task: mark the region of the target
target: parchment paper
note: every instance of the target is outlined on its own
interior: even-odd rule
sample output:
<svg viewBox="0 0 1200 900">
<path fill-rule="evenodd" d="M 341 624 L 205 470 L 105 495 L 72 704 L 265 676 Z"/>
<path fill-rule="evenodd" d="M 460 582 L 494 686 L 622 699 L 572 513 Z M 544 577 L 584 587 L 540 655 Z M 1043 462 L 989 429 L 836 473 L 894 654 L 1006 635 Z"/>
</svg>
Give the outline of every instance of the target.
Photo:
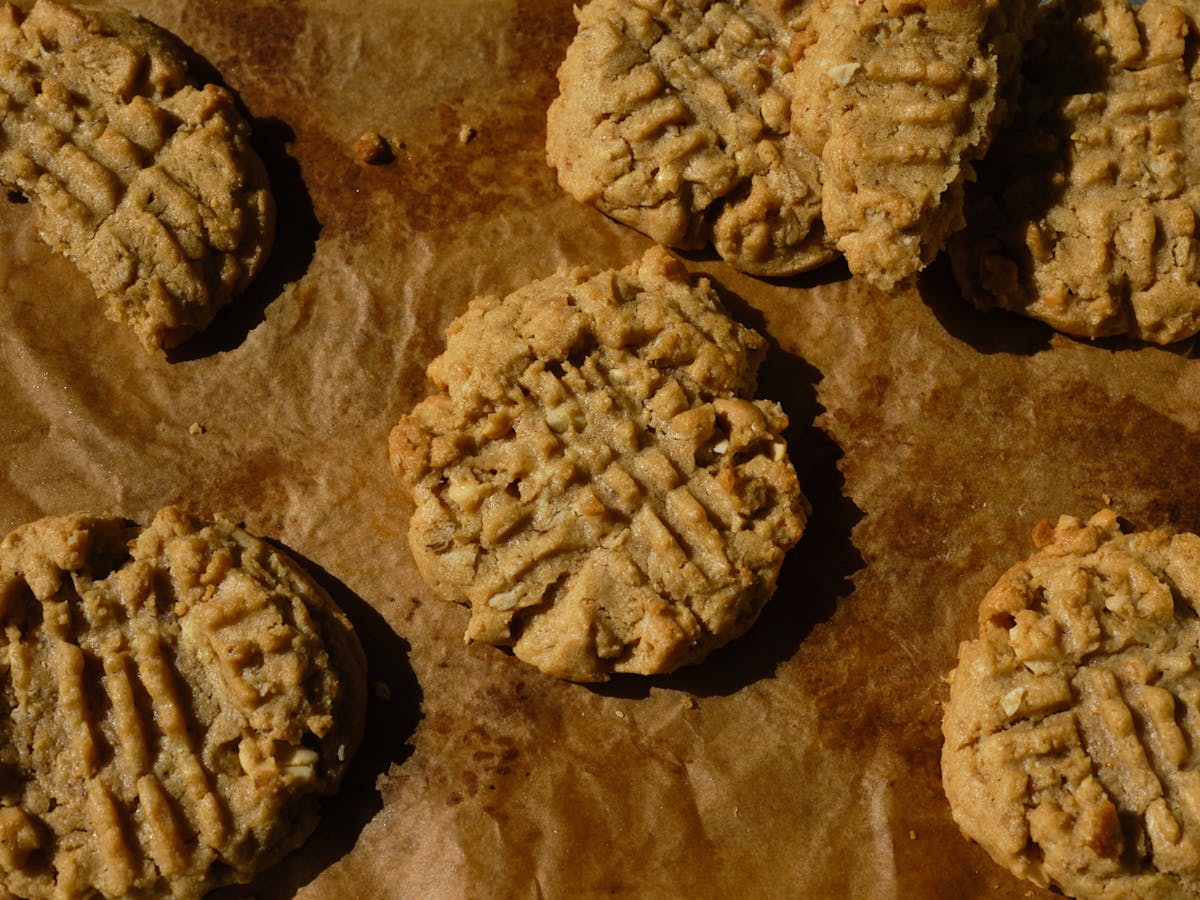
<svg viewBox="0 0 1200 900">
<path fill-rule="evenodd" d="M 164 359 L 148 356 L 128 330 L 104 320 L 85 278 L 39 243 L 30 207 L 0 201 L 0 531 L 44 515 L 89 509 L 144 520 L 166 502 L 238 520 L 304 559 L 350 613 L 369 652 L 373 690 L 365 745 L 312 841 L 248 892 L 267 897 L 1049 897 L 1006 874 L 956 831 L 939 785 L 940 705 L 959 640 L 973 633 L 977 602 L 999 573 L 1031 550 L 1029 534 L 1038 519 L 1090 515 L 1109 498 L 1134 524 L 1200 528 L 1200 367 L 1187 346 L 1164 349 L 1066 339 L 1029 320 L 974 311 L 959 298 L 941 261 L 912 289 L 885 296 L 849 278 L 841 266 L 782 282 L 751 279 L 700 253 L 688 266 L 715 279 L 734 314 L 772 339 L 759 390 L 788 410 L 794 462 L 815 510 L 807 533 L 786 563 L 777 595 L 753 631 L 694 670 L 591 687 L 552 681 L 496 648 L 462 645 L 466 611 L 436 599 L 415 574 L 404 537 L 410 510 L 386 461 L 387 431 L 425 391 L 423 368 L 441 348 L 444 327 L 476 293 L 506 293 L 563 265 L 623 266 L 641 255 L 647 240 L 562 194 L 543 160 L 544 110 L 556 92 L 555 71 L 575 30 L 570 0 L 315 0 L 311 2 L 131 0 L 131 5 L 181 37 L 243 100 L 281 208 L 277 248 L 263 277 L 202 336 Z M 374 128 L 398 148 L 394 164 L 368 167 L 353 158 L 354 139 Z"/>
</svg>

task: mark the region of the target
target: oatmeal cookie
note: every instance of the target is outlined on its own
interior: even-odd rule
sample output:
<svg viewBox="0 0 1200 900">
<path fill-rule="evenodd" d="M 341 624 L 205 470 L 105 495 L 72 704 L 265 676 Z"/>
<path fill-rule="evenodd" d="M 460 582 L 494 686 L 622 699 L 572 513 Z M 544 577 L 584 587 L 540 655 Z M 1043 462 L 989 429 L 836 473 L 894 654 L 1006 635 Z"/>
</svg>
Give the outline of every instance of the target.
<svg viewBox="0 0 1200 900">
<path fill-rule="evenodd" d="M 446 350 L 427 369 L 436 390 L 399 423 L 390 438 L 391 461 L 406 482 L 416 504 L 408 538 L 422 574 L 441 594 L 471 607 L 467 639 L 513 646 L 516 656 L 559 678 L 604 681 L 612 672 L 660 673 L 695 662 L 749 628 L 772 593 L 785 552 L 799 539 L 808 511 L 781 435 L 787 420 L 777 403 L 750 399 L 766 341 L 727 317 L 709 283 L 689 284 L 683 264 L 656 246 L 639 263 L 620 271 L 565 270 L 506 297 L 478 297 L 449 329 Z"/>
<path fill-rule="evenodd" d="M 1200 143 L 1199 4 L 1193 0 L 1151 0 L 1135 6 L 1123 0 L 1056 0 L 1042 8 L 1036 43 L 1024 64 L 1019 115 L 979 168 L 979 184 L 967 199 L 968 226 L 950 245 L 955 274 L 963 292 L 981 308 L 1002 307 L 1037 318 L 1068 334 L 1087 338 L 1121 334 L 1156 343 L 1177 341 L 1200 332 L 1200 252 L 1195 224 L 1200 206 L 1200 157 L 1189 149 Z"/>
<path fill-rule="evenodd" d="M 1088 898 L 1173 898 L 1200 894 L 1200 536 L 1163 529 L 1124 534 L 1113 511 L 1104 509 L 1084 525 L 1069 517 L 1040 525 L 1033 535 L 1039 550 L 1004 574 L 980 604 L 978 637 L 961 645 L 944 717 L 943 784 L 957 824 L 1005 867 L 1043 886 L 1055 885 L 1072 896 Z"/>
<path fill-rule="evenodd" d="M 775 5 L 761 0 L 593 0 L 577 12 L 580 28 L 558 73 L 561 91 L 548 112 L 547 156 L 566 192 L 666 245 L 694 249 L 712 242 L 720 255 L 736 267 L 755 274 L 780 275 L 808 270 L 835 257 L 819 220 L 821 205 L 818 159 L 791 134 L 791 84 L 786 27 Z"/>
<path fill-rule="evenodd" d="M 27 15 L 10 3 L 0 8 L 0 183 L 27 196 L 37 210 L 42 237 L 79 266 L 104 302 L 109 318 L 129 324 L 148 349 L 173 346 L 205 327 L 220 307 L 249 284 L 265 262 L 273 235 L 274 208 L 264 168 L 249 144 L 249 128 L 228 92 L 215 84 L 199 86 L 190 78 L 182 49 L 170 35 L 129 12 L 97 4 L 38 0 Z"/>
<path fill-rule="evenodd" d="M 362 733 L 365 691 L 365 659 L 348 621 L 324 591 L 291 559 L 229 523 L 203 524 L 167 507 L 144 530 L 118 519 L 78 515 L 47 518 L 18 529 L 0 543 L 0 886 L 21 897 L 198 896 L 219 884 L 246 881 L 303 841 L 316 824 L 318 799 L 335 791 Z"/>
<path fill-rule="evenodd" d="M 1031 22 L 1034 0 L 857 0 L 818 0 L 804 11 L 792 40 L 794 100 L 792 130 L 821 160 L 822 217 L 828 237 L 845 256 L 851 271 L 886 289 L 920 270 L 941 251 L 949 234 L 962 226 L 962 185 L 973 173 L 970 163 L 984 155 L 998 125 L 1009 112 L 1016 68 Z"/>
</svg>

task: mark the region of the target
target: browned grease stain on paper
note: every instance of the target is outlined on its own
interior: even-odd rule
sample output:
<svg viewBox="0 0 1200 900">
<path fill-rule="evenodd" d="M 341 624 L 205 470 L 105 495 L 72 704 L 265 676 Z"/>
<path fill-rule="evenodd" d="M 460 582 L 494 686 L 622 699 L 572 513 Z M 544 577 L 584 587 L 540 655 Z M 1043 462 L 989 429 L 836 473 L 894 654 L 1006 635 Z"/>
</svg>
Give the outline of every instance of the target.
<svg viewBox="0 0 1200 900">
<path fill-rule="evenodd" d="M 243 0 L 206 0 L 205 4 L 185 5 L 178 34 L 205 34 L 214 57 L 208 61 L 231 83 L 260 94 L 261 85 L 286 84 L 287 74 L 295 68 L 292 62 L 308 22 L 308 11 L 293 0 L 280 0 L 270 3 L 248 3 Z"/>
<path fill-rule="evenodd" d="M 552 746 L 563 723 L 561 708 L 521 678 L 489 683 L 470 695 L 465 708 L 426 708 L 419 739 L 422 750 L 403 773 L 396 768 L 378 785 L 386 803 L 407 791 L 406 783 L 413 777 L 421 778 L 427 791 L 443 805 L 453 807 L 468 802 L 501 823 L 508 817 L 504 800 L 532 771 L 538 754 L 535 747 Z M 525 733 L 536 728 L 536 739 Z"/>
</svg>

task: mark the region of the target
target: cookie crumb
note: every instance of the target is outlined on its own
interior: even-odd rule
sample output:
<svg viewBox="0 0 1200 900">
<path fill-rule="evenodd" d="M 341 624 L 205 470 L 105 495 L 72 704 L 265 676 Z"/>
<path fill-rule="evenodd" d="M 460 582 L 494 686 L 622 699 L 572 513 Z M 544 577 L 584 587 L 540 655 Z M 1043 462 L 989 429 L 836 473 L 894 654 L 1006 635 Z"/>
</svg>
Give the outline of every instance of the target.
<svg viewBox="0 0 1200 900">
<path fill-rule="evenodd" d="M 460 144 L 466 145 L 476 137 L 478 133 L 475 128 L 464 123 L 461 126 L 458 133 L 458 140 Z"/>
<path fill-rule="evenodd" d="M 691 710 L 699 709 L 699 705 L 694 696 L 687 695 L 682 698 L 681 702 L 684 709 Z"/>
<path fill-rule="evenodd" d="M 394 161 L 395 156 L 391 146 L 387 139 L 377 131 L 371 130 L 364 133 L 355 141 L 354 148 L 355 157 L 360 163 L 368 165 L 382 165 Z"/>
<path fill-rule="evenodd" d="M 910 829 L 909 834 L 909 840 L 914 841 L 917 839 L 917 835 L 915 831 Z"/>
<path fill-rule="evenodd" d="M 192 422 L 188 429 L 189 434 L 194 435 L 201 435 L 206 433 L 206 427 L 198 422 Z"/>
</svg>

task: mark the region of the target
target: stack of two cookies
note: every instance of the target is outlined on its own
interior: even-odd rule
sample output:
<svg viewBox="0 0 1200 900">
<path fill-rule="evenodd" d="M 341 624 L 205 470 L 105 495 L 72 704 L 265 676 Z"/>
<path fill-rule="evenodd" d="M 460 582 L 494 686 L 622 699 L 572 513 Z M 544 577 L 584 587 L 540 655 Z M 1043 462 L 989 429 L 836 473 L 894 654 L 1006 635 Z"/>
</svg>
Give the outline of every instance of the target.
<svg viewBox="0 0 1200 900">
<path fill-rule="evenodd" d="M 1200 260 L 1196 240 L 1199 174 L 1185 151 L 1197 138 L 1195 47 L 1200 8 L 1185 0 L 1156 0 L 1135 6 L 1124 0 L 973 0 L 966 2 L 787 0 L 594 0 L 579 12 L 580 30 L 559 72 L 561 93 L 548 114 L 548 158 L 567 192 L 667 245 L 693 249 L 711 242 L 723 259 L 752 274 L 783 275 L 806 271 L 843 254 L 851 271 L 885 290 L 901 284 L 947 248 L 963 294 L 980 306 L 1010 308 L 1083 338 L 1122 334 L 1163 344 L 1200 331 Z"/>
<path fill-rule="evenodd" d="M 962 224 L 963 185 L 1011 109 L 1015 72 L 1036 4 L 1025 0 L 932 3 L 871 0 L 856 3 L 743 0 L 594 0 L 579 12 L 579 31 L 559 72 L 561 92 L 548 115 L 548 157 L 566 191 L 667 245 L 695 249 L 711 241 L 724 260 L 752 274 L 785 275 L 803 272 L 844 254 L 851 270 L 887 290 L 927 265 Z"/>
</svg>

